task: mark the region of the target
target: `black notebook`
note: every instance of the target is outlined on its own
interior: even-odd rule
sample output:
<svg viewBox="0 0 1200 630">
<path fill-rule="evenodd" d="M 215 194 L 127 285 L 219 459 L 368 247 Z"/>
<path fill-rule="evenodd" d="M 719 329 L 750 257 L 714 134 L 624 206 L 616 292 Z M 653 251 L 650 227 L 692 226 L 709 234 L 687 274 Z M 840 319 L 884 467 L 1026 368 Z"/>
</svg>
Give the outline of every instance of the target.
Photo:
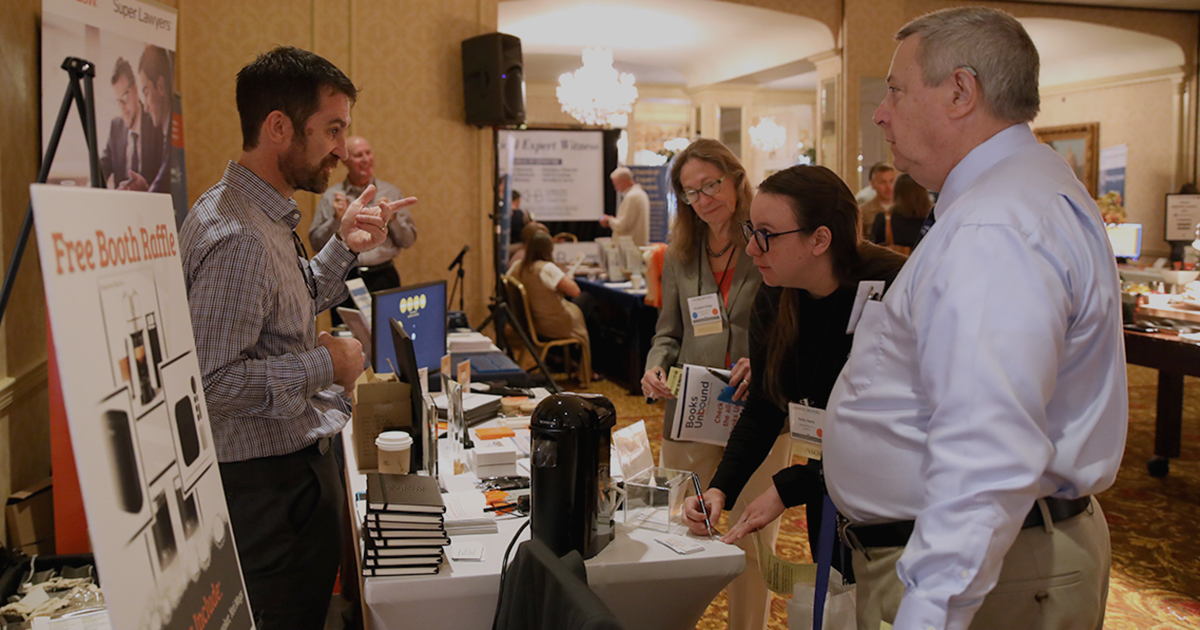
<svg viewBox="0 0 1200 630">
<path fill-rule="evenodd" d="M 367 520 L 364 525 L 367 529 L 374 530 L 418 531 L 445 531 L 445 527 L 442 522 L 424 523 L 400 522 Z"/>
<path fill-rule="evenodd" d="M 375 567 L 363 566 L 363 574 L 365 577 L 388 576 L 422 575 L 435 574 L 439 573 L 440 565 L 432 565 L 434 566 L 382 567 Z"/>
<path fill-rule="evenodd" d="M 388 526 L 406 526 L 410 524 L 416 524 L 442 526 L 444 519 L 442 514 L 391 512 L 368 512 L 365 519 L 368 524 L 377 524 L 381 527 Z"/>
<path fill-rule="evenodd" d="M 385 556 L 381 557 L 368 555 L 364 556 L 364 566 L 368 566 L 374 568 L 394 566 L 435 566 L 441 563 L 443 559 L 442 555 L 439 550 L 438 555 L 424 556 L 407 556 L 391 557 Z"/>
<path fill-rule="evenodd" d="M 423 556 L 440 556 L 442 552 L 442 546 L 439 542 L 425 546 L 385 546 L 381 544 L 377 544 L 375 540 L 369 537 L 364 537 L 363 557 L 400 557 Z"/>
<path fill-rule="evenodd" d="M 377 548 L 399 547 L 426 547 L 431 549 L 449 545 L 451 541 L 443 532 L 442 537 L 428 538 L 398 538 L 369 536 L 370 540 Z"/>
<path fill-rule="evenodd" d="M 369 511 L 414 512 L 440 514 L 445 512 L 445 507 L 435 478 L 413 474 L 401 475 L 378 473 L 367 473 L 367 506 Z"/>
</svg>

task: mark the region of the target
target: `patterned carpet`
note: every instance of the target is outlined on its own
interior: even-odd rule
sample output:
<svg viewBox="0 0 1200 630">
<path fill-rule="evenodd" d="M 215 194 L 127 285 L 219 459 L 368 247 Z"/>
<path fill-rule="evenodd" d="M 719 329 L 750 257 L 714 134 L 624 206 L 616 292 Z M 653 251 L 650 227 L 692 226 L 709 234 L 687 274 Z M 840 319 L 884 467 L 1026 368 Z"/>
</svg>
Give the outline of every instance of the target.
<svg viewBox="0 0 1200 630">
<path fill-rule="evenodd" d="M 1186 378 L 1182 458 L 1171 462 L 1171 473 L 1164 479 L 1154 479 L 1146 473 L 1146 463 L 1153 453 L 1156 371 L 1129 365 L 1130 425 L 1125 456 L 1115 486 L 1100 496 L 1111 531 L 1113 564 L 1105 628 L 1112 630 L 1155 630 L 1200 628 L 1200 540 L 1196 536 L 1200 513 L 1200 454 L 1191 446 L 1200 440 L 1200 380 Z M 631 396 L 610 381 L 595 381 L 587 391 L 603 394 L 612 400 L 618 412 L 618 427 L 645 419 L 656 459 L 661 431 L 662 404 L 649 405 L 639 396 Z M 776 551 L 782 558 L 810 562 L 803 507 L 785 512 Z M 725 629 L 727 617 L 724 593 L 712 602 L 697 628 L 707 630 Z M 773 597 L 770 629 L 786 630 L 786 599 Z"/>
</svg>

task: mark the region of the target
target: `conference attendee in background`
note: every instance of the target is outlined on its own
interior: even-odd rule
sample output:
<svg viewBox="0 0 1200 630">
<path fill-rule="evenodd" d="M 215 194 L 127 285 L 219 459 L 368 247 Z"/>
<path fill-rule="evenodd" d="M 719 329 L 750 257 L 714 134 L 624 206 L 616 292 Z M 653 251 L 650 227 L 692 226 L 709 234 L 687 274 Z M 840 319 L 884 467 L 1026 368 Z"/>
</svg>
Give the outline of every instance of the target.
<svg viewBox="0 0 1200 630">
<path fill-rule="evenodd" d="M 111 82 L 120 114 L 111 121 L 109 137 L 100 159 L 102 176 L 108 188 L 129 189 L 131 172 L 140 174 L 144 180 L 145 173 L 157 174 L 161 164 L 163 145 L 161 133 L 143 107 L 138 92 L 137 81 L 130 63 L 125 58 L 117 58 Z"/>
<path fill-rule="evenodd" d="M 520 242 L 513 249 L 506 274 L 515 276 L 520 272 L 521 265 L 525 258 L 530 239 L 537 233 L 544 233 L 549 235 L 549 230 L 546 225 L 536 221 L 531 221 L 526 223 L 522 230 Z"/>
<path fill-rule="evenodd" d="M 510 223 L 510 245 L 520 244 L 522 231 L 526 225 L 531 220 L 527 212 L 521 209 L 521 196 L 519 191 L 513 189 L 512 194 L 512 211 Z"/>
<path fill-rule="evenodd" d="M 744 249 L 746 243 L 740 224 L 749 218 L 752 193 L 745 169 L 734 154 L 719 141 L 700 137 L 675 156 L 670 172 L 671 186 L 678 202 L 661 281 L 663 302 L 641 384 L 643 393 L 649 398 L 666 399 L 660 466 L 696 472 L 702 485 L 708 484 L 722 456 L 722 446 L 670 439 L 676 403 L 666 383 L 669 368 L 685 364 L 732 369 L 730 384 L 738 388 L 737 399 L 745 399 L 750 368 L 749 351 L 750 314 L 763 277 Z M 747 540 L 740 543 L 747 555 L 745 572 L 729 585 L 729 628 L 762 628 L 768 618 L 769 594 L 758 569 L 754 546 Z M 715 297 L 723 307 L 720 332 L 698 335 L 694 331 L 689 299 L 704 296 Z M 746 490 L 756 497 L 771 484 L 770 475 L 786 465 L 788 448 L 775 451 L 749 480 Z M 773 549 L 778 526 L 764 529 L 764 542 Z M 742 505 L 731 509 L 732 518 L 740 518 Z"/>
<path fill-rule="evenodd" d="M 138 80 L 147 112 L 160 135 L 161 148 L 159 152 L 161 158 L 155 171 L 130 172 L 127 189 L 139 191 L 162 192 L 171 193 L 171 177 L 172 147 L 171 130 L 173 87 L 173 69 L 170 57 L 167 51 L 159 46 L 147 45 L 144 49 L 139 61 L 138 70 Z"/>
<path fill-rule="evenodd" d="M 883 301 L 865 303 L 849 359 L 831 394 L 824 429 L 824 463 L 828 488 L 837 508 L 850 522 L 844 536 L 865 550 L 854 554 L 860 628 L 880 628 L 882 619 L 897 628 L 1098 629 L 1103 626 L 1111 557 L 1107 527 L 1095 495 L 1113 484 L 1124 449 L 1128 410 L 1118 273 L 1098 207 L 1063 159 L 1036 138 L 1028 124 L 1039 112 L 1038 51 L 1020 22 L 1000 10 L 972 6 L 930 13 L 901 28 L 888 79 L 888 94 L 873 116 L 893 148 L 897 167 L 940 196 L 926 224 L 930 226 Z"/>
<path fill-rule="evenodd" d="M 876 215 L 871 230 L 871 241 L 903 254 L 908 255 L 917 242 L 921 228 L 933 205 L 928 190 L 919 184 L 908 175 L 903 173 L 896 180 L 894 190 L 894 203 L 891 209 Z"/>
<path fill-rule="evenodd" d="M 541 337 L 558 339 L 574 337 L 590 347 L 589 337 L 583 314 L 578 306 L 566 299 L 578 297 L 581 291 L 577 283 L 562 270 L 553 260 L 554 242 L 546 231 L 534 231 L 527 242 L 524 259 L 514 275 L 525 287 L 537 332 Z M 581 369 L 590 370 L 591 365 L 584 365 Z"/>
<path fill-rule="evenodd" d="M 824 411 L 832 388 L 850 350 L 853 334 L 846 332 L 861 281 L 882 281 L 889 286 L 905 261 L 904 257 L 860 239 L 858 228 L 858 207 L 850 189 L 829 169 L 819 166 L 795 166 L 773 174 L 761 183 L 751 207 L 751 221 L 742 225 L 747 239 L 746 251 L 762 273 L 764 286 L 758 291 L 750 324 L 751 381 L 746 406 L 731 435 L 713 479 L 702 497 L 711 516 L 736 503 L 747 482 L 772 451 L 788 453 L 791 438 L 788 429 L 789 404 L 793 403 Z M 786 508 L 806 504 L 809 546 L 816 559 L 825 488 L 819 460 L 810 459 L 807 464 L 785 467 L 773 476 L 773 483 L 733 523 L 722 540 L 735 542 L 774 523 Z M 695 535 L 706 535 L 707 527 L 698 497 L 688 497 L 683 518 Z M 845 547 L 834 552 L 834 565 L 845 577 L 852 577 Z"/>
<path fill-rule="evenodd" d="M 629 236 L 637 246 L 645 246 L 649 244 L 649 199 L 647 193 L 636 183 L 630 170 L 626 167 L 619 167 L 610 174 L 610 180 L 621 198 L 616 216 L 602 215 L 599 221 L 602 227 L 610 228 L 614 239 L 623 236 Z"/>
<path fill-rule="evenodd" d="M 292 196 L 298 189 L 322 194 L 337 160 L 347 158 L 344 135 L 358 90 L 344 74 L 325 59 L 303 50 L 282 46 L 260 56 L 237 73 L 236 99 L 243 135 L 243 151 L 238 161 L 229 163 L 222 179 L 199 198 L 185 219 L 180 239 L 190 310 L 221 477 L 252 610 L 262 630 L 322 630 L 338 566 L 345 494 L 332 445 L 350 417 L 350 393 L 364 363 L 359 341 L 316 333 L 315 315 L 346 298 L 344 279 L 359 254 L 385 242 L 388 221 L 397 209 L 416 202 L 410 198 L 372 206 L 375 189 L 370 186 L 346 209 L 336 235 L 310 260 L 294 230 L 302 216 Z"/>
<path fill-rule="evenodd" d="M 386 203 L 402 199 L 403 195 L 398 187 L 374 176 L 375 159 L 370 143 L 362 136 L 349 136 L 345 142 L 348 156 L 343 162 L 348 170 L 346 179 L 329 187 L 320 198 L 308 234 L 310 242 L 315 249 L 321 250 L 340 228 L 341 220 L 351 201 L 358 198 L 368 186 L 374 185 L 376 189 L 374 203 Z M 401 279 L 395 264 L 402 250 L 411 247 L 417 239 L 417 229 L 409 208 L 401 208 L 394 213 L 387 226 L 387 238 L 381 245 L 360 255 L 347 278 L 361 278 L 371 293 L 401 287 Z M 341 324 L 341 319 L 335 310 L 330 312 L 333 325 Z M 339 306 L 354 308 L 353 300 L 348 300 Z"/>
<path fill-rule="evenodd" d="M 862 217 L 862 231 L 864 238 L 870 238 L 871 229 L 878 214 L 890 210 L 893 204 L 894 185 L 897 174 L 893 166 L 886 163 L 881 162 L 872 166 L 869 172 L 869 181 L 871 189 L 876 193 L 872 199 L 860 205 Z"/>
</svg>

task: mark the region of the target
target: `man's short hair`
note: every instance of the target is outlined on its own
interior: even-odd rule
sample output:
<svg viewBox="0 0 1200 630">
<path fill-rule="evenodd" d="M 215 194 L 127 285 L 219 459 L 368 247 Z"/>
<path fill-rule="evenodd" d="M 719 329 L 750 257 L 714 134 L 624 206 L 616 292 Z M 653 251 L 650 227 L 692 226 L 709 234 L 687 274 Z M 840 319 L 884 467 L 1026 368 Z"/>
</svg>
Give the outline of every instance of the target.
<svg viewBox="0 0 1200 630">
<path fill-rule="evenodd" d="M 329 89 L 347 96 L 353 104 L 359 92 L 350 79 L 329 61 L 311 52 L 288 46 L 281 46 L 263 54 L 238 72 L 236 84 L 236 99 L 243 135 L 243 150 L 250 150 L 258 145 L 261 126 L 271 112 L 280 111 L 288 117 L 297 133 L 303 134 L 307 121 L 319 108 L 322 90 Z"/>
<path fill-rule="evenodd" d="M 1014 123 L 1032 121 L 1039 111 L 1040 101 L 1038 89 L 1039 57 L 1036 47 L 1020 22 L 1004 11 L 982 7 L 960 7 L 933 12 L 916 19 L 897 32 L 896 39 L 902 41 L 913 35 L 921 35 L 917 55 L 926 86 L 941 85 L 956 69 L 965 68 L 976 77 L 986 109 L 996 118 Z"/>
<path fill-rule="evenodd" d="M 615 169 L 610 175 L 610 179 L 615 180 L 613 181 L 624 179 L 632 180 L 633 176 L 632 171 L 626 167 L 622 166 Z"/>
<path fill-rule="evenodd" d="M 171 94 L 173 83 L 173 72 L 170 59 L 166 50 L 158 46 L 147 44 L 140 58 L 138 69 L 139 73 L 144 73 L 152 83 L 157 83 L 158 79 L 163 79 L 168 98 Z"/>
<path fill-rule="evenodd" d="M 131 85 L 136 85 L 136 79 L 131 64 L 124 57 L 118 57 L 115 63 L 113 74 L 111 80 L 111 84 L 114 85 L 124 76 Z"/>
<path fill-rule="evenodd" d="M 873 181 L 876 174 L 883 172 L 888 172 L 896 170 L 891 164 L 884 162 L 878 162 L 869 168 L 868 181 Z"/>
<path fill-rule="evenodd" d="M 519 191 L 515 190 L 513 190 L 511 196 L 513 200 L 517 200 L 521 199 L 521 195 Z"/>
</svg>

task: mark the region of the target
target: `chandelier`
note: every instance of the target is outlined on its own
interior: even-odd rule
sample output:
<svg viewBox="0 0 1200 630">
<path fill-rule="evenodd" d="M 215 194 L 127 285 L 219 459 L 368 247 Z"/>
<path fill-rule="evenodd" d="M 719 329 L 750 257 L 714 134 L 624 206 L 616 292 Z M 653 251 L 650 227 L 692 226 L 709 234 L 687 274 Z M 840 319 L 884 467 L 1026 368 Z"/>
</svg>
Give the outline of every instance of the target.
<svg viewBox="0 0 1200 630">
<path fill-rule="evenodd" d="M 786 143 L 786 129 L 776 123 L 771 116 L 760 118 L 759 124 L 749 129 L 752 146 L 762 151 L 771 152 L 780 148 Z"/>
<path fill-rule="evenodd" d="M 631 114 L 633 104 L 638 95 L 634 75 L 627 73 L 618 73 L 613 66 L 613 55 L 611 49 L 587 48 L 582 53 L 583 66 L 573 73 L 565 73 L 558 78 L 557 98 L 564 111 L 584 124 L 600 126 L 615 124 L 614 117 Z"/>
</svg>

